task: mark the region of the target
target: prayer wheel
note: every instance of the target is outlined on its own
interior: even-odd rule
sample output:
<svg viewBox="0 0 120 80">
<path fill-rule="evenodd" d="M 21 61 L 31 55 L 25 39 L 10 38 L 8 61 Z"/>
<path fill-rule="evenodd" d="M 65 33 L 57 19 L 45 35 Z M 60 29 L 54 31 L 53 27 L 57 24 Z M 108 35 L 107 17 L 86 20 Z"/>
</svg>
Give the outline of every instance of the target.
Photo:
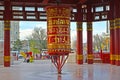
<svg viewBox="0 0 120 80">
<path fill-rule="evenodd" d="M 47 41 L 48 39 L 47 43 L 49 44 L 47 44 L 48 50 L 48 54 L 51 55 L 68 55 L 70 52 L 70 20 L 71 12 L 70 7 L 60 6 L 48 6 L 47 8 L 46 6 L 47 18 L 47 37 L 48 35 Z"/>
</svg>

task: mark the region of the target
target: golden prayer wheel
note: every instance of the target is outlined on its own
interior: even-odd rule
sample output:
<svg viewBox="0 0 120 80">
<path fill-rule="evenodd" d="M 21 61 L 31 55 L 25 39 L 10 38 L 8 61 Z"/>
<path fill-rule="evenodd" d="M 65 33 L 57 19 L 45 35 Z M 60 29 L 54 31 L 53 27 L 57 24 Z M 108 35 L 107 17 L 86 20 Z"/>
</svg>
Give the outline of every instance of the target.
<svg viewBox="0 0 120 80">
<path fill-rule="evenodd" d="M 70 53 L 70 47 L 71 49 L 70 45 L 70 41 L 71 43 L 70 38 L 70 21 L 71 11 L 70 7 L 60 6 L 48 6 L 47 8 L 46 6 L 47 18 L 47 37 L 48 35 L 47 41 L 48 45 L 47 43 L 48 51 L 49 55 L 66 55 Z"/>
</svg>

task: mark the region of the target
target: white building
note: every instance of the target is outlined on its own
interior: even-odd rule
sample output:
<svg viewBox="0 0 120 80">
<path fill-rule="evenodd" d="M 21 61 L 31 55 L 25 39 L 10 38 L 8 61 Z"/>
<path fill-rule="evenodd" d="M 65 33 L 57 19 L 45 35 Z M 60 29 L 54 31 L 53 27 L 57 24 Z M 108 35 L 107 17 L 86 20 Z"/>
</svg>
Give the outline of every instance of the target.
<svg viewBox="0 0 120 80">
<path fill-rule="evenodd" d="M 12 42 L 17 40 L 18 38 L 19 40 L 19 21 L 11 21 L 11 28 L 10 35 L 10 39 Z M 0 41 L 4 40 L 4 21 L 0 21 Z"/>
<path fill-rule="evenodd" d="M 11 23 L 10 28 L 11 26 L 10 31 L 10 36 L 11 44 L 11 48 L 14 46 L 12 45 L 14 42 L 15 41 L 18 39 L 19 39 L 19 21 L 11 21 Z M 4 41 L 4 21 L 0 21 L 0 41 Z"/>
</svg>

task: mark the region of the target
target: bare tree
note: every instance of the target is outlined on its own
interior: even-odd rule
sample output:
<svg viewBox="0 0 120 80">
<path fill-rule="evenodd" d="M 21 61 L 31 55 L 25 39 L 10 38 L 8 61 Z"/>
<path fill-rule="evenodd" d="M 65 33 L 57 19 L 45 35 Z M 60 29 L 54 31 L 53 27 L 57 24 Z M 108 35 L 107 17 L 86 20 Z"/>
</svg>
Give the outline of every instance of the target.
<svg viewBox="0 0 120 80">
<path fill-rule="evenodd" d="M 22 43 L 18 38 L 13 44 L 13 49 L 12 50 L 20 52 L 20 51 L 22 48 Z"/>
<path fill-rule="evenodd" d="M 94 49 L 96 49 L 97 47 L 98 51 L 103 50 L 108 50 L 109 48 L 109 43 L 110 45 L 109 40 L 109 35 L 105 33 L 100 34 L 102 35 L 95 34 L 97 35 L 94 35 L 94 39 L 93 44 Z"/>
<path fill-rule="evenodd" d="M 42 49 L 46 49 L 47 45 L 47 35 L 46 30 L 41 27 L 35 27 L 32 34 L 28 37 L 26 38 L 28 39 L 30 44 L 30 48 L 32 48 L 33 52 L 37 50 L 37 48 L 40 52 Z"/>
</svg>

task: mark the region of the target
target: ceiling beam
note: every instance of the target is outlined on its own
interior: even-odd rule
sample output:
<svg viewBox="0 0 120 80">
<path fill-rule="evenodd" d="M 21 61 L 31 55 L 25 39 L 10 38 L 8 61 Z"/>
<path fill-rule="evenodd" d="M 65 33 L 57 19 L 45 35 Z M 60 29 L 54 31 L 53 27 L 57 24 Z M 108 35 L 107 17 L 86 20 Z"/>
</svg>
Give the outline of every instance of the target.
<svg viewBox="0 0 120 80">
<path fill-rule="evenodd" d="M 86 2 L 88 0 L 80 0 L 78 1 L 82 4 Z"/>
<path fill-rule="evenodd" d="M 48 4 L 49 0 L 43 0 L 42 3 L 44 5 Z"/>
</svg>

